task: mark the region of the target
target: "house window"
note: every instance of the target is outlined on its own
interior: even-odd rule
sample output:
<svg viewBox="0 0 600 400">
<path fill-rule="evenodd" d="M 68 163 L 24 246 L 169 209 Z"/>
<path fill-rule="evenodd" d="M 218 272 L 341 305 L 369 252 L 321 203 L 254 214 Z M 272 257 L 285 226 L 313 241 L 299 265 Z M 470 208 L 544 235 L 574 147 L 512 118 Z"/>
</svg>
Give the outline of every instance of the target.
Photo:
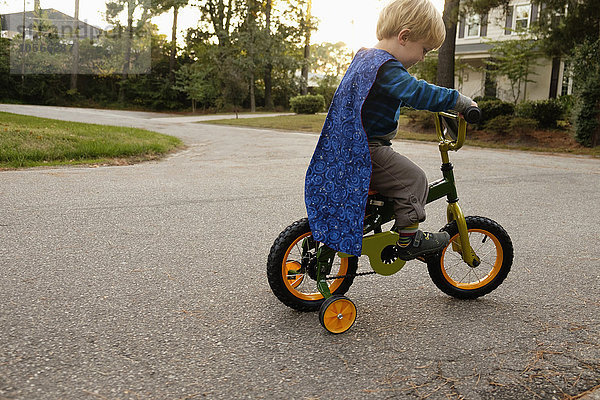
<svg viewBox="0 0 600 400">
<path fill-rule="evenodd" d="M 473 37 L 485 37 L 487 34 L 488 14 L 484 14 L 482 15 L 473 15 L 466 17 L 462 17 L 459 22 L 458 31 L 458 38 Z"/>
<path fill-rule="evenodd" d="M 466 37 L 476 37 L 480 36 L 480 18 L 477 14 L 472 16 L 468 17 L 467 22 L 466 20 L 467 25 L 466 27 L 467 33 Z"/>
<path fill-rule="evenodd" d="M 514 18 L 515 18 L 514 25 L 516 31 L 524 30 L 528 28 L 530 19 L 531 11 L 531 6 L 528 4 L 524 5 L 515 5 Z"/>
</svg>

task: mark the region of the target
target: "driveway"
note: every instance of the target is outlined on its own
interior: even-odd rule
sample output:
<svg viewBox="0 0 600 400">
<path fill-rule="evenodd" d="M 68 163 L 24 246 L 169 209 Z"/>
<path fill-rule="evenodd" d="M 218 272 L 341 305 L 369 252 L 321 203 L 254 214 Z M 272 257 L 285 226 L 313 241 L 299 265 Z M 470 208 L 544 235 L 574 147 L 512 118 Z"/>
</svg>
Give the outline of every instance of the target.
<svg viewBox="0 0 600 400">
<path fill-rule="evenodd" d="M 370 275 L 356 279 L 348 294 L 358 307 L 357 323 L 344 335 L 330 335 L 319 326 L 317 313 L 298 313 L 282 305 L 270 292 L 264 267 L 271 244 L 282 229 L 305 214 L 303 202 L 303 177 L 318 136 L 309 134 L 216 126 L 148 113 L 30 106 L 0 105 L 0 110 L 76 121 L 142 127 L 182 138 L 189 148 L 164 160 L 119 167 L 42 168 L 0 172 L 0 399 L 197 399 L 201 398 L 334 399 L 559 399 L 576 396 L 600 384 L 600 236 L 598 206 L 600 191 L 600 161 L 592 158 L 469 148 L 452 155 L 462 208 L 466 215 L 483 215 L 500 222 L 511 235 L 516 251 L 512 271 L 499 289 L 476 301 L 459 301 L 445 295 L 431 283 L 424 265 L 414 260 L 392 277 Z M 397 141 L 394 147 L 421 165 L 431 180 L 439 178 L 439 154 L 435 144 Z M 445 223 L 445 201 L 430 204 L 424 229 L 437 230 Z M 368 271 L 366 260 L 361 260 L 359 271 Z"/>
</svg>

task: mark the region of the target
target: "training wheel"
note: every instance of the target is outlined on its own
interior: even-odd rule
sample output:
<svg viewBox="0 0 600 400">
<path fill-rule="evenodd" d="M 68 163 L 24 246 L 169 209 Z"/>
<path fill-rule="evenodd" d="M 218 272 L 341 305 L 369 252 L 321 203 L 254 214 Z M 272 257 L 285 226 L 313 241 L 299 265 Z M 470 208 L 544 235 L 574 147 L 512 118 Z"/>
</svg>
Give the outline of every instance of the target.
<svg viewBox="0 0 600 400">
<path fill-rule="evenodd" d="M 322 326 L 331 333 L 337 334 L 342 333 L 351 328 L 355 321 L 357 313 L 355 305 L 351 300 L 344 296 L 332 296 L 323 302 L 320 308 L 319 319 Z"/>
</svg>

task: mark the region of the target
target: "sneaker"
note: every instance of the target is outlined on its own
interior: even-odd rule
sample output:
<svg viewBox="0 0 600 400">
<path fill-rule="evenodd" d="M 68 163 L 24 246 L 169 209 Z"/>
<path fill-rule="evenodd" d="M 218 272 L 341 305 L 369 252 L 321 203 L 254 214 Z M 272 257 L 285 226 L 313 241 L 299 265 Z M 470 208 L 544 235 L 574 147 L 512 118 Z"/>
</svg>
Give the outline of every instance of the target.
<svg viewBox="0 0 600 400">
<path fill-rule="evenodd" d="M 450 236 L 447 232 L 428 233 L 418 230 L 412 239 L 410 244 L 403 246 L 397 245 L 395 246 L 396 256 L 404 261 L 408 261 L 424 255 L 435 253 L 445 248 L 449 244 Z"/>
</svg>

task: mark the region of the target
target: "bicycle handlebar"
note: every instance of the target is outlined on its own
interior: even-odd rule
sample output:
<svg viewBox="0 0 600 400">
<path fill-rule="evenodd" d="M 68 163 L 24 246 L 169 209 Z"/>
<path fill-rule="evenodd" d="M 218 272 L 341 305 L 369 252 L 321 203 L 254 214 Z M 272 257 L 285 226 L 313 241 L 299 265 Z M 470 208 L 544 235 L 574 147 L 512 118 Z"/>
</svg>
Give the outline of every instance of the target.
<svg viewBox="0 0 600 400">
<path fill-rule="evenodd" d="M 471 106 L 467 108 L 463 114 L 463 117 L 467 123 L 472 124 L 476 124 L 480 122 L 482 115 L 481 109 L 475 106 Z"/>
<path fill-rule="evenodd" d="M 447 152 L 449 150 L 455 151 L 461 148 L 464 143 L 466 136 L 466 131 L 467 123 L 474 124 L 478 123 L 481 119 L 482 113 L 478 107 L 474 106 L 469 106 L 462 115 L 453 114 L 444 112 L 438 112 L 436 118 L 436 129 L 440 143 L 440 149 Z"/>
</svg>

